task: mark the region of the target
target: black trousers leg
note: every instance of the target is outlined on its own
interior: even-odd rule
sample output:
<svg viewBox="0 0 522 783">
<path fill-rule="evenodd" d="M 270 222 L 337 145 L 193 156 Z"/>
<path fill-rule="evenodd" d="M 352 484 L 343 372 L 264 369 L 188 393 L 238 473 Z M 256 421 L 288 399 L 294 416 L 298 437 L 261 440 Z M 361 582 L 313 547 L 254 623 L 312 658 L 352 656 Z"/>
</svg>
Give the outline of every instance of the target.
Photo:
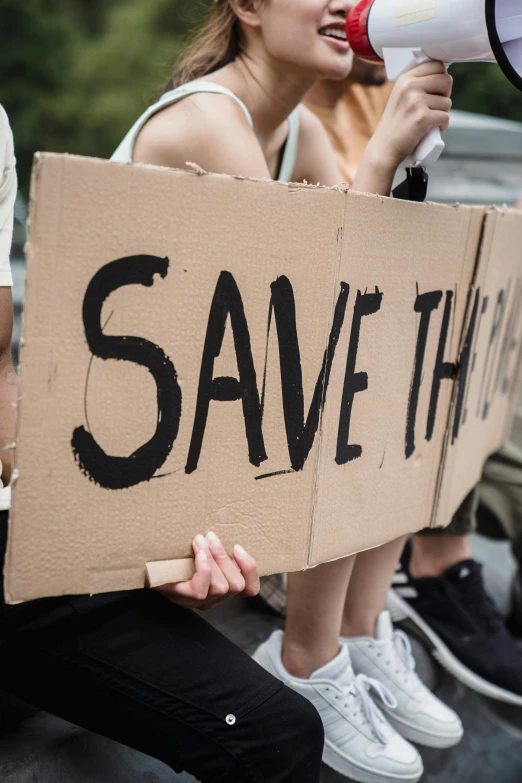
<svg viewBox="0 0 522 783">
<path fill-rule="evenodd" d="M 157 593 L 146 590 L 101 596 L 51 599 L 0 608 L 0 687 L 58 716 L 160 759 L 176 771 L 186 770 L 202 782 L 318 783 L 324 733 L 319 716 L 309 702 L 280 684 L 238 648 L 195 613 L 173 605 Z"/>
</svg>

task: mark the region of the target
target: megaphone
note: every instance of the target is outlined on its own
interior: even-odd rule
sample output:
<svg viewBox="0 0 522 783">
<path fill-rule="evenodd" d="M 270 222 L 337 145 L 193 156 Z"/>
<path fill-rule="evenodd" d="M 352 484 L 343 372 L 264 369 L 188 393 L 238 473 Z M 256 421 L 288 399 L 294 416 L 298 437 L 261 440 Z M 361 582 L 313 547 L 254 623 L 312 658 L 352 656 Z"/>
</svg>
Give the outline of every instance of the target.
<svg viewBox="0 0 522 783">
<path fill-rule="evenodd" d="M 454 62 L 497 62 L 506 76 L 518 89 L 522 90 L 522 0 L 361 0 L 351 11 L 346 22 L 347 38 L 355 55 L 363 60 L 385 64 L 389 80 L 394 81 L 402 74 L 425 61 L 432 60 L 443 62 L 447 67 Z M 425 168 L 437 161 L 444 148 L 439 128 L 433 128 L 413 153 L 414 164 Z"/>
</svg>

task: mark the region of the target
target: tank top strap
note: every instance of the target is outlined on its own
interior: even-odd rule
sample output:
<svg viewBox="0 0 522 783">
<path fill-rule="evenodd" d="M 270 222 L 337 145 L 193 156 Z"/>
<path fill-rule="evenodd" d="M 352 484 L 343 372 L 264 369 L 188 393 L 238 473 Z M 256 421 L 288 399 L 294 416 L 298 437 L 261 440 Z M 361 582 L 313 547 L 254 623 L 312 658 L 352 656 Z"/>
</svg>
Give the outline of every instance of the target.
<svg viewBox="0 0 522 783">
<path fill-rule="evenodd" d="M 284 149 L 277 180 L 286 182 L 291 181 L 294 172 L 297 156 L 300 127 L 299 106 L 288 116 L 288 123 L 289 129 L 287 138 Z"/>
<path fill-rule="evenodd" d="M 227 88 L 214 82 L 194 81 L 182 85 L 163 94 L 157 102 L 146 109 L 134 124 L 124 138 L 111 157 L 112 161 L 128 163 L 132 162 L 134 148 L 138 135 L 145 124 L 154 114 L 188 96 L 197 93 L 211 93 L 225 95 L 234 100 L 241 108 L 250 126 L 253 127 L 253 122 L 250 113 L 244 103 L 231 91 Z M 290 181 L 294 170 L 297 154 L 299 131 L 299 113 L 297 107 L 288 118 L 289 131 L 283 154 L 277 179 L 281 181 Z"/>
<path fill-rule="evenodd" d="M 111 157 L 111 161 L 122 162 L 132 162 L 134 148 L 138 135 L 145 124 L 154 114 L 188 96 L 195 93 L 207 93 L 222 94 L 231 98 L 239 105 L 251 127 L 253 127 L 252 118 L 245 104 L 233 93 L 227 88 L 212 82 L 189 82 L 163 94 L 157 102 L 146 109 L 134 124 L 124 138 Z"/>
</svg>

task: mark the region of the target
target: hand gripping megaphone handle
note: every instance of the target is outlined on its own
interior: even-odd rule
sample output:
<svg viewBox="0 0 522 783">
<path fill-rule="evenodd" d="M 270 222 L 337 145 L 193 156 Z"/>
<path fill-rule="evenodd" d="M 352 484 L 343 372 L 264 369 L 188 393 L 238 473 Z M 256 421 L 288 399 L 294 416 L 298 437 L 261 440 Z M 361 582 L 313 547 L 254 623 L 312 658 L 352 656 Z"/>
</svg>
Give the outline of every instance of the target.
<svg viewBox="0 0 522 783">
<path fill-rule="evenodd" d="M 441 132 L 439 127 L 433 127 L 423 139 L 413 152 L 412 157 L 414 164 L 422 167 L 427 168 L 434 164 L 440 157 L 445 147 L 445 144 L 441 136 Z"/>
<path fill-rule="evenodd" d="M 383 48 L 383 56 L 386 67 L 388 78 L 394 82 L 403 74 L 421 64 L 430 60 L 421 49 Z M 442 139 L 439 127 L 434 127 L 428 133 L 413 152 L 411 156 L 415 165 L 427 168 L 438 160 L 444 149 L 445 145 Z"/>
</svg>

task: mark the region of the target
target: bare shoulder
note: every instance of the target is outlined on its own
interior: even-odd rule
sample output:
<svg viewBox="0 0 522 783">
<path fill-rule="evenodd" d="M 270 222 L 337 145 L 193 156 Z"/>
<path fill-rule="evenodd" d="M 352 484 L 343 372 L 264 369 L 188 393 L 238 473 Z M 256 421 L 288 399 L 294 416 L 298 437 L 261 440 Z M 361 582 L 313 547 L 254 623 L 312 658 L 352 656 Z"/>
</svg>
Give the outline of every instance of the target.
<svg viewBox="0 0 522 783">
<path fill-rule="evenodd" d="M 134 161 L 184 169 L 187 162 L 192 162 L 211 172 L 248 176 L 267 176 L 266 164 L 258 141 L 241 107 L 229 96 L 217 94 L 197 93 L 187 97 L 155 114 L 145 125 L 138 136 L 133 157 Z"/>
<path fill-rule="evenodd" d="M 296 178 L 300 181 L 304 179 L 313 184 L 319 183 L 323 185 L 332 186 L 341 183 L 341 177 L 327 133 L 319 118 L 309 109 L 303 105 L 299 105 L 300 127 L 299 144 L 295 172 Z"/>
</svg>

